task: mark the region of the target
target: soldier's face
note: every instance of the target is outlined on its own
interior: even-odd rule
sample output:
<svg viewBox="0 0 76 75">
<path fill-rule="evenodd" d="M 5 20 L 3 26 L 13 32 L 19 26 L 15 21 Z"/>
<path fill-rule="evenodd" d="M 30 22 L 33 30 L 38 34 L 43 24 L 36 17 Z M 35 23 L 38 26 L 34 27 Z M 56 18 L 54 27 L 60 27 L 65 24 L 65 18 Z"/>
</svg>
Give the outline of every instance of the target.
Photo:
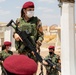
<svg viewBox="0 0 76 75">
<path fill-rule="evenodd" d="M 53 49 L 49 49 L 49 52 L 54 52 L 54 50 Z"/>
<path fill-rule="evenodd" d="M 10 46 L 6 46 L 6 50 L 9 50 L 10 48 Z"/>
<path fill-rule="evenodd" d="M 23 10 L 26 15 L 28 11 L 34 11 L 34 8 L 26 8 L 28 9 L 23 9 Z"/>
<path fill-rule="evenodd" d="M 54 53 L 54 50 L 53 49 L 49 49 L 49 53 L 52 54 Z"/>
<path fill-rule="evenodd" d="M 27 16 L 28 18 L 32 18 L 30 17 L 34 16 L 34 8 L 28 8 L 23 10 L 26 17 Z"/>
</svg>

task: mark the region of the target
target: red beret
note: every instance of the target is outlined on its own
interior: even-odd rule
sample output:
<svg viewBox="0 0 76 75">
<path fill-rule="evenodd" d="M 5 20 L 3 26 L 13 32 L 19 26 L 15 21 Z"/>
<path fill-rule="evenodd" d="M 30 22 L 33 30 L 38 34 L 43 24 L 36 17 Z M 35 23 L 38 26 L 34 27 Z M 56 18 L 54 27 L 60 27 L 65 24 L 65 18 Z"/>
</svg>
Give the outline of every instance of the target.
<svg viewBox="0 0 76 75">
<path fill-rule="evenodd" d="M 31 7 L 34 8 L 34 3 L 30 1 L 29 1 L 25 3 L 24 4 L 22 8 L 23 10 L 23 8 L 27 8 Z"/>
<path fill-rule="evenodd" d="M 11 42 L 7 41 L 5 41 L 4 44 L 6 46 L 11 46 Z"/>
<path fill-rule="evenodd" d="M 49 46 L 48 49 L 54 49 L 56 47 L 54 46 Z"/>
<path fill-rule="evenodd" d="M 4 60 L 3 65 L 6 70 L 11 73 L 13 73 L 19 75 L 34 75 L 32 74 L 36 73 L 37 69 L 37 66 L 36 62 L 32 59 L 31 59 L 28 57 L 24 55 L 12 55 L 8 57 Z"/>
</svg>

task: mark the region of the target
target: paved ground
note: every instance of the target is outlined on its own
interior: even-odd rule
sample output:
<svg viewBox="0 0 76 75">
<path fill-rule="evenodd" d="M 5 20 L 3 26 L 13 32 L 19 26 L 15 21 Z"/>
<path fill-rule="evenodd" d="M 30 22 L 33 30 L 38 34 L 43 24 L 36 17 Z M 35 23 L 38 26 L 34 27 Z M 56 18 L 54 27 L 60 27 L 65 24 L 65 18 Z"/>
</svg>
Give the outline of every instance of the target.
<svg viewBox="0 0 76 75">
<path fill-rule="evenodd" d="M 40 55 L 44 58 L 48 53 L 48 49 L 46 48 L 41 48 L 41 52 Z M 41 73 L 40 67 L 40 63 L 37 64 L 39 65 L 38 68 L 37 75 L 39 75 L 40 71 Z M 44 75 L 46 75 L 46 71 L 44 66 L 43 69 Z M 55 52 L 58 54 L 59 54 L 59 51 Z M 1 67 L 0 69 L 0 75 L 1 75 Z"/>
</svg>

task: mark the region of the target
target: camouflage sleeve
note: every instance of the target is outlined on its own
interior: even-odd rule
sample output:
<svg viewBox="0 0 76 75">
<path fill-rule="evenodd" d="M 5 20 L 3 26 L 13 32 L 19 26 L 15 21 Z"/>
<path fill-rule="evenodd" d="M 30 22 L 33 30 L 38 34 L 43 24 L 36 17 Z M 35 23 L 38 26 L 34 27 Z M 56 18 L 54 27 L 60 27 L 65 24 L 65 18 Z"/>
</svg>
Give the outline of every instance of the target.
<svg viewBox="0 0 76 75">
<path fill-rule="evenodd" d="M 50 58 L 48 54 L 44 59 L 45 60 L 49 59 Z"/>
<path fill-rule="evenodd" d="M 59 55 L 58 54 L 56 58 L 57 60 L 57 66 L 61 68 L 61 60 Z"/>
<path fill-rule="evenodd" d="M 25 47 L 22 41 L 16 41 L 15 39 L 15 45 L 16 51 L 17 49 L 20 54 L 24 49 Z M 20 21 L 20 19 L 22 18 L 18 18 L 16 19 L 16 23 L 19 27 Z M 14 33 L 15 33 L 15 32 L 14 31 Z"/>
<path fill-rule="evenodd" d="M 25 45 L 23 43 L 18 50 L 19 53 L 23 53 L 25 49 Z"/>
<path fill-rule="evenodd" d="M 20 22 L 20 18 L 17 18 L 15 22 L 16 24 L 16 25 L 13 25 L 14 28 L 16 28 L 16 26 L 17 25 L 19 25 Z M 16 32 L 15 30 L 13 33 L 13 37 L 14 39 L 14 35 Z"/>
<path fill-rule="evenodd" d="M 58 54 L 57 56 L 56 59 L 57 57 L 57 61 L 59 64 L 60 57 Z"/>
<path fill-rule="evenodd" d="M 16 41 L 15 39 L 15 47 L 17 51 L 19 47 L 19 41 Z M 13 39 L 16 32 L 15 30 L 13 33 Z M 16 22 L 17 25 L 19 21 L 17 17 Z"/>
<path fill-rule="evenodd" d="M 2 60 L 2 53 L 0 51 L 0 60 Z"/>
<path fill-rule="evenodd" d="M 24 42 L 19 41 L 15 41 L 15 46 L 16 50 L 23 50 L 25 47 L 26 46 L 22 43 Z"/>
<path fill-rule="evenodd" d="M 13 55 L 13 52 L 9 50 L 8 53 L 12 55 Z"/>
<path fill-rule="evenodd" d="M 42 42 L 44 38 L 44 36 L 42 26 L 41 20 L 38 20 L 37 24 L 38 36 L 38 40 L 36 41 L 41 41 Z"/>
<path fill-rule="evenodd" d="M 2 59 L 5 60 L 8 56 L 12 55 L 3 51 L 2 54 Z"/>
<path fill-rule="evenodd" d="M 15 47 L 17 51 L 19 47 L 19 41 L 16 41 L 15 39 Z"/>
</svg>

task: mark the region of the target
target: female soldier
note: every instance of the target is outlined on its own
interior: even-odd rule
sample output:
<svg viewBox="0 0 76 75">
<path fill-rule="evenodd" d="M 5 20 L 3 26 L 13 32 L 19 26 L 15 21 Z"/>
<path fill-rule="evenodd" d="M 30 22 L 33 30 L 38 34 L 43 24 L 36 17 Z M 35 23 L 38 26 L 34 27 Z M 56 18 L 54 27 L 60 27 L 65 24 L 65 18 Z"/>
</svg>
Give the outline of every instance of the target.
<svg viewBox="0 0 76 75">
<path fill-rule="evenodd" d="M 2 57 L 1 55 L 3 62 L 8 56 L 13 55 L 13 52 L 9 50 L 10 46 L 11 46 L 11 42 L 7 41 L 5 41 L 3 46 L 2 47 Z"/>
<path fill-rule="evenodd" d="M 10 46 L 11 46 L 11 42 L 7 41 L 6 42 L 5 40 L 4 45 L 2 45 L 2 49 L 1 56 L 1 62 L 0 63 L 1 63 L 2 75 L 4 75 L 5 69 L 4 71 L 3 64 L 4 60 L 8 57 L 14 54 L 13 53 L 13 52 L 9 50 Z"/>
<path fill-rule="evenodd" d="M 40 48 L 41 44 L 43 40 L 43 32 L 42 27 L 41 20 L 36 17 L 34 17 L 34 3 L 30 1 L 29 1 L 25 3 L 24 4 L 21 10 L 21 18 L 18 18 L 16 21 L 17 24 L 19 29 L 22 31 L 26 31 L 26 32 L 29 36 L 30 37 L 32 38 L 32 42 L 31 43 L 35 46 L 39 48 Z M 22 39 L 20 37 L 17 33 L 13 33 L 15 34 L 13 35 L 15 39 L 15 41 L 16 51 L 17 49 L 20 54 L 24 54 L 28 56 L 36 61 L 37 61 L 35 56 L 33 52 L 30 51 L 28 47 L 23 45 Z"/>
</svg>

